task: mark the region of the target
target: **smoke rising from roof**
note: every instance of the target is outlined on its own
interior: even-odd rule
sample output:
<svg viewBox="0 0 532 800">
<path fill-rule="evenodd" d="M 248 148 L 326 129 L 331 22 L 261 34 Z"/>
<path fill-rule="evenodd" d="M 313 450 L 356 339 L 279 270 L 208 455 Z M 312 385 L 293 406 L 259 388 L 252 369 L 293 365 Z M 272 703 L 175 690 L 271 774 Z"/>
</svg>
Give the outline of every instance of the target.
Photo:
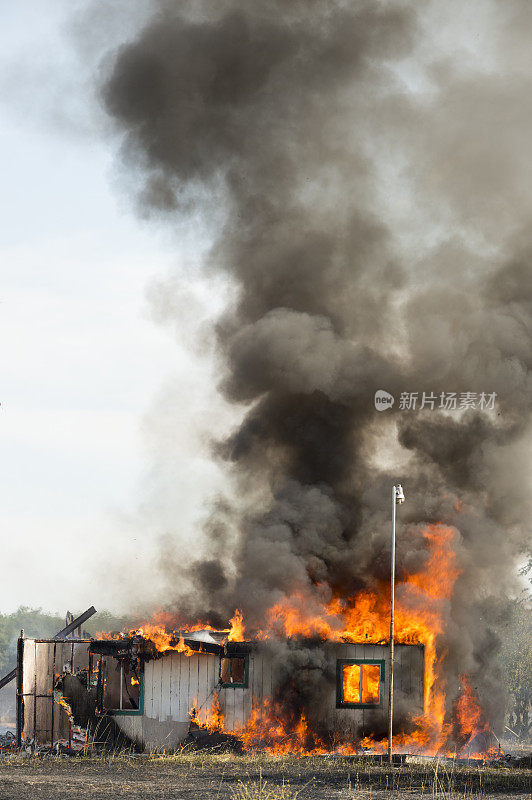
<svg viewBox="0 0 532 800">
<path fill-rule="evenodd" d="M 102 89 L 103 103 L 123 134 L 123 155 L 127 168 L 136 172 L 142 206 L 171 219 L 193 208 L 213 215 L 214 242 L 205 267 L 229 275 L 238 288 L 236 299 L 219 320 L 215 332 L 224 369 L 219 388 L 227 400 L 246 409 L 240 426 L 216 450 L 227 461 L 237 487 L 238 503 L 216 508 L 206 530 L 208 557 L 184 568 L 171 544 L 160 561 L 175 605 L 221 622 L 242 607 L 248 629 L 260 624 L 267 608 L 295 589 L 311 604 L 325 592 L 340 597 L 374 585 L 389 574 L 389 487 L 401 477 L 409 500 L 400 513 L 398 577 L 426 558 L 421 531 L 424 523 L 442 521 L 457 528 L 460 575 L 447 611 L 448 676 L 469 672 L 496 724 L 502 708 L 500 683 L 490 663 L 496 648 L 497 600 L 511 588 L 516 559 L 529 540 L 528 459 L 526 448 L 532 399 L 532 251 L 526 232 L 532 210 L 527 152 L 531 133 L 530 66 L 523 64 L 524 44 L 516 47 L 512 63 L 501 62 L 501 54 L 523 5 L 497 6 L 497 40 L 490 28 L 492 64 L 457 49 L 451 57 L 429 50 L 438 26 L 436 5 L 393 2 L 291 2 L 228 0 L 219 4 L 156 2 L 153 17 L 136 39 L 118 50 Z M 498 394 L 495 411 L 401 410 L 398 400 L 401 392 Z M 385 440 L 397 442 L 401 467 L 379 466 L 375 454 Z M 378 388 L 392 392 L 397 402 L 384 414 L 376 413 L 372 398 Z"/>
</svg>

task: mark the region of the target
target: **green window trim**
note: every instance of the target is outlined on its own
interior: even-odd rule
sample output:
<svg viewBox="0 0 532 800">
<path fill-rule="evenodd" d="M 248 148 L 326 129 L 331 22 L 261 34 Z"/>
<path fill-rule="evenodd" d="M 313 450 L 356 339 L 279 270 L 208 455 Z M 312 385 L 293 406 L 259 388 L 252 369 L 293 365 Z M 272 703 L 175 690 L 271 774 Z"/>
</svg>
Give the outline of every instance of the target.
<svg viewBox="0 0 532 800">
<path fill-rule="evenodd" d="M 354 658 L 352 659 L 338 659 L 336 671 L 336 708 L 365 709 L 374 709 L 382 707 L 385 679 L 385 660 L 373 659 Z M 361 665 L 376 665 L 380 667 L 379 703 L 365 703 L 361 702 L 355 703 L 343 700 L 342 693 L 343 686 L 342 675 L 344 666 Z"/>
<path fill-rule="evenodd" d="M 142 664 L 140 675 L 139 705 L 139 709 L 115 709 L 105 710 L 104 713 L 115 716 L 136 716 L 144 714 L 144 669 Z"/>
<path fill-rule="evenodd" d="M 220 664 L 219 685 L 223 688 L 248 688 L 249 684 L 249 654 L 233 655 L 225 655 L 220 658 Z M 224 683 L 221 676 L 222 660 L 225 659 L 238 659 L 244 659 L 244 681 L 240 683 Z"/>
</svg>

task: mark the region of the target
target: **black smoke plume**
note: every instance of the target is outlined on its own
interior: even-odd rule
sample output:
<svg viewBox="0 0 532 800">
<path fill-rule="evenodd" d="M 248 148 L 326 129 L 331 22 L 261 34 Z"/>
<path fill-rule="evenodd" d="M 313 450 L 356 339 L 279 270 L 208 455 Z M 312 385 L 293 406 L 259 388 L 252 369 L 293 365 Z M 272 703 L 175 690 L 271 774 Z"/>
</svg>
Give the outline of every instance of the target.
<svg viewBox="0 0 532 800">
<path fill-rule="evenodd" d="M 208 556 L 182 568 L 177 552 L 164 554 L 172 605 L 220 623 L 242 607 L 249 631 L 260 626 L 267 609 L 296 588 L 311 604 L 318 595 L 351 596 L 389 575 L 389 498 L 392 482 L 402 479 L 407 497 L 398 539 L 398 578 L 427 558 L 420 531 L 426 523 L 441 521 L 457 528 L 457 555 L 462 572 L 447 612 L 445 650 L 450 684 L 456 688 L 458 672 L 467 672 L 497 728 L 503 707 L 500 680 L 493 666 L 502 598 L 511 590 L 516 560 L 530 539 L 526 443 L 530 425 L 532 345 L 532 247 L 526 234 L 532 207 L 523 190 L 529 165 L 516 166 L 531 132 L 530 73 L 520 72 L 511 86 L 481 62 L 470 63 L 457 44 L 451 58 L 429 49 L 439 26 L 431 4 L 330 0 L 223 0 L 219 3 L 158 1 L 147 27 L 115 53 L 102 89 L 103 104 L 123 134 L 123 159 L 138 178 L 141 207 L 171 220 L 192 210 L 212 216 L 213 246 L 204 266 L 230 276 L 239 293 L 215 327 L 223 371 L 219 387 L 225 398 L 245 409 L 240 427 L 215 448 L 234 478 L 238 502 L 215 512 L 206 530 Z M 497 393 L 495 409 L 445 413 L 439 409 L 440 394 Z M 499 6 L 500 52 L 517 22 Z M 381 414 L 372 401 L 378 388 L 394 394 L 395 407 Z M 419 392 L 417 410 L 400 409 L 401 392 Z M 435 394 L 435 408 L 418 409 L 423 392 Z"/>
</svg>

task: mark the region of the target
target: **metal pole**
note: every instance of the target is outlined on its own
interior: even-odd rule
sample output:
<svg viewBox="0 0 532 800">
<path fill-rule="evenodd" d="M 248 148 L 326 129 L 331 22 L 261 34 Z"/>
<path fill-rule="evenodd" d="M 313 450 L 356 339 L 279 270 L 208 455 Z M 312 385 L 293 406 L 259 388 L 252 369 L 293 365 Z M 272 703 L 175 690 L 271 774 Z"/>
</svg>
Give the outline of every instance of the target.
<svg viewBox="0 0 532 800">
<path fill-rule="evenodd" d="M 17 747 L 21 748 L 24 729 L 24 704 L 23 665 L 24 641 L 24 631 L 22 628 L 17 644 L 17 666 L 15 671 L 17 680 L 16 683 L 16 729 Z"/>
<path fill-rule="evenodd" d="M 394 484 L 392 491 L 392 536 L 391 559 L 391 587 L 390 610 L 390 625 L 389 666 L 389 697 L 388 720 L 388 759 L 391 766 L 392 763 L 392 747 L 393 725 L 393 701 L 394 697 L 393 693 L 394 663 L 394 599 L 395 577 L 395 550 L 396 528 L 396 488 Z"/>
</svg>

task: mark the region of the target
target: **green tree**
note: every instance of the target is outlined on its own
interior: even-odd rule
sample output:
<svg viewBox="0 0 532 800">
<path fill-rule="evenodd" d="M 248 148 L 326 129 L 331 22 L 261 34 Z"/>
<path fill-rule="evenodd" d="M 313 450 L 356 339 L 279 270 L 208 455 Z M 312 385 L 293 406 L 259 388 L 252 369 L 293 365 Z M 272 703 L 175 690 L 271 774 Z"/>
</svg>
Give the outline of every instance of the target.
<svg viewBox="0 0 532 800">
<path fill-rule="evenodd" d="M 501 656 L 506 679 L 509 698 L 508 717 L 509 727 L 524 740 L 532 733 L 532 596 L 527 592 L 521 597 L 515 600 L 513 604 L 511 621 L 504 640 Z"/>
</svg>

